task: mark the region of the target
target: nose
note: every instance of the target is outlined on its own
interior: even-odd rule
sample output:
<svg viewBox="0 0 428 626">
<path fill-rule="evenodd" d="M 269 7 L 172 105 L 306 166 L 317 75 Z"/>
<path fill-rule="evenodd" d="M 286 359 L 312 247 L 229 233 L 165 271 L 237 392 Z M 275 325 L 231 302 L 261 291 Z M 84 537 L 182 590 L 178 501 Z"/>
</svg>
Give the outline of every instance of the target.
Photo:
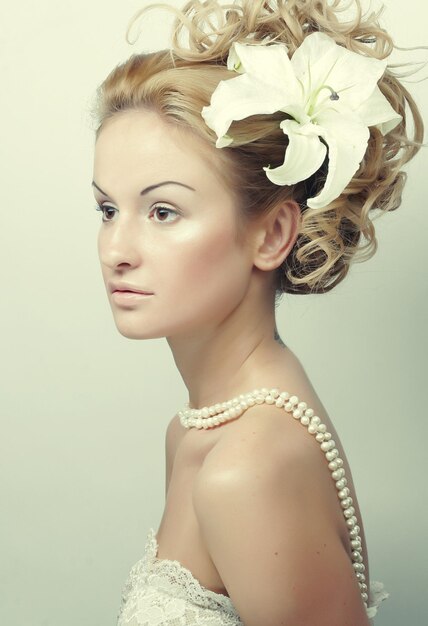
<svg viewBox="0 0 428 626">
<path fill-rule="evenodd" d="M 119 269 L 122 267 L 137 267 L 141 262 L 141 244 L 138 231 L 137 226 L 132 220 L 123 219 L 100 228 L 98 239 L 98 251 L 101 264 L 113 269 Z"/>
</svg>

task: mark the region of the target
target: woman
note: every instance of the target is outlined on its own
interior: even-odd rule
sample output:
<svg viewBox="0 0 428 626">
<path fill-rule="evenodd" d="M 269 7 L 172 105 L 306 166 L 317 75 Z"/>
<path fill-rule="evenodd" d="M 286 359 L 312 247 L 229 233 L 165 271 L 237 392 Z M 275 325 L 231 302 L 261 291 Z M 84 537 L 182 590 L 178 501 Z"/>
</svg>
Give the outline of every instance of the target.
<svg viewBox="0 0 428 626">
<path fill-rule="evenodd" d="M 241 0 L 228 9 L 215 2 L 189 2 L 177 16 L 172 51 L 135 55 L 112 71 L 98 90 L 93 189 L 102 218 L 98 244 L 102 271 L 117 328 L 123 336 L 138 339 L 166 337 L 189 393 L 189 405 L 175 415 L 167 429 L 166 505 L 158 532 L 150 529 L 143 557 L 132 569 L 124 591 L 119 626 L 191 624 L 263 626 L 367 626 L 386 596 L 381 583 L 370 582 L 364 529 L 349 465 L 338 435 L 297 356 L 280 340 L 275 323 L 275 307 L 283 293 L 324 293 L 339 283 L 363 249 L 366 259 L 375 252 L 376 242 L 370 211 L 397 209 L 405 180 L 400 168 L 418 152 L 423 136 L 422 120 L 413 99 L 386 65 L 393 43 L 373 14 L 344 25 L 337 18 L 342 5 L 299 0 L 271 3 Z M 406 136 L 407 101 L 416 125 L 413 139 Z M 187 48 L 179 43 L 184 27 L 190 34 Z"/>
</svg>

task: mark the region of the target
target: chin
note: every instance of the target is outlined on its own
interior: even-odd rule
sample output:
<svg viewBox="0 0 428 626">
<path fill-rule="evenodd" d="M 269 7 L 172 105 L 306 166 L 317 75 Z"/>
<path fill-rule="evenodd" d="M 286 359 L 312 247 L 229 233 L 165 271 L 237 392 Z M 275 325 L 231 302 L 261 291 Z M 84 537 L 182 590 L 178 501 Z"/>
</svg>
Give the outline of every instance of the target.
<svg viewBox="0 0 428 626">
<path fill-rule="evenodd" d="M 139 331 L 138 329 L 128 328 L 124 328 L 117 326 L 117 328 L 119 332 L 122 336 L 127 338 L 130 339 L 140 340 L 156 338 L 153 335 Z"/>
<path fill-rule="evenodd" d="M 116 327 L 119 333 L 124 337 L 130 339 L 139 340 L 160 338 L 166 336 L 161 333 L 143 331 L 139 328 L 132 324 L 127 324 L 116 322 Z"/>
</svg>

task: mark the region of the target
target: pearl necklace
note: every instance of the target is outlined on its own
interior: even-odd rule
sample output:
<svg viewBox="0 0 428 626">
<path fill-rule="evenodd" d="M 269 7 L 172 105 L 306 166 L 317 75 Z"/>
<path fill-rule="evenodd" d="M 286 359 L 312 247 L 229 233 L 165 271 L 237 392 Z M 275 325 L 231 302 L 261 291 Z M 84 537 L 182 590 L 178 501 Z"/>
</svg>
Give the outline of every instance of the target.
<svg viewBox="0 0 428 626">
<path fill-rule="evenodd" d="M 368 591 L 364 576 L 365 567 L 362 556 L 362 544 L 354 508 L 343 466 L 343 461 L 340 457 L 334 440 L 321 420 L 305 402 L 299 402 L 298 397 L 287 392 L 281 392 L 276 388 L 261 388 L 245 394 L 238 396 L 231 400 L 200 409 L 189 408 L 189 403 L 185 403 L 186 408 L 178 413 L 182 425 L 186 428 L 211 428 L 238 417 L 246 410 L 254 405 L 266 403 L 283 409 L 306 427 L 309 433 L 314 435 L 326 457 L 333 481 L 334 480 L 340 502 L 349 532 L 352 549 L 352 563 L 360 588 L 363 601 L 367 609 Z"/>
</svg>

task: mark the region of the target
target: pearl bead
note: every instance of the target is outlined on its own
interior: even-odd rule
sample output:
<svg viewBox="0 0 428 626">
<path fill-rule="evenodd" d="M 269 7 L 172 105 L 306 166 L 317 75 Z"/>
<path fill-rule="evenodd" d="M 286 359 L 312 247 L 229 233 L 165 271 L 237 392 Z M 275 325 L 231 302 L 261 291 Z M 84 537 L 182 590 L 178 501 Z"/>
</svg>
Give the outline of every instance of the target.
<svg viewBox="0 0 428 626">
<path fill-rule="evenodd" d="M 321 420 L 318 416 L 314 416 L 313 418 L 312 416 L 311 423 L 315 426 L 319 426 L 321 424 Z M 307 417 L 311 417 L 308 413 L 308 411 L 306 411 L 306 414 L 309 416 Z"/>
<path fill-rule="evenodd" d="M 332 477 L 334 480 L 338 480 L 344 476 L 344 470 L 341 468 L 333 472 L 332 473 Z"/>
<path fill-rule="evenodd" d="M 335 448 L 326 453 L 326 457 L 328 461 L 331 461 L 335 459 L 336 458 L 338 454 L 338 450 Z"/>
<path fill-rule="evenodd" d="M 311 422 L 314 422 L 315 420 L 319 420 L 318 424 L 319 423 L 321 422 L 320 418 L 318 416 L 314 416 L 314 410 L 310 408 L 306 409 L 305 413 L 310 419 L 311 417 Z"/>
</svg>

